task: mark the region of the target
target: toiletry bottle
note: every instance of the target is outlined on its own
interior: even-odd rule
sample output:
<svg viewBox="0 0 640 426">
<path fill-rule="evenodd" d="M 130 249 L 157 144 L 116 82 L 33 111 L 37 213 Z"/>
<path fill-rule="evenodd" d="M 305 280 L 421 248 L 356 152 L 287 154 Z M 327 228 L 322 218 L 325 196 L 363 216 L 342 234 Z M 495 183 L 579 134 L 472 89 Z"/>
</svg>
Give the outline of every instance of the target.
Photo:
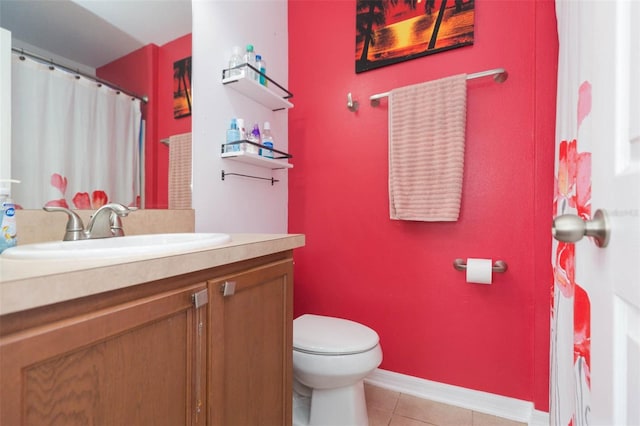
<svg viewBox="0 0 640 426">
<path fill-rule="evenodd" d="M 273 148 L 274 146 L 269 122 L 265 122 L 263 127 L 262 140 L 262 145 L 267 148 Z M 271 149 L 267 149 L 263 148 L 261 151 L 261 155 L 269 158 L 273 158 L 273 152 Z"/>
<path fill-rule="evenodd" d="M 235 67 L 237 67 L 242 64 L 241 50 L 239 46 L 233 46 L 232 53 L 229 60 L 229 70 L 230 76 L 240 76 L 244 70 Z"/>
<path fill-rule="evenodd" d="M 232 142 L 240 141 L 240 133 L 237 127 L 237 123 L 235 118 L 232 118 L 230 126 L 227 130 L 226 135 L 226 143 L 228 144 Z M 240 151 L 240 147 L 239 144 L 234 144 L 232 145 L 227 145 L 225 151 L 230 152 Z"/>
<path fill-rule="evenodd" d="M 247 139 L 247 135 L 244 120 L 245 119 L 239 118 L 236 119 L 237 126 L 239 133 L 239 140 L 245 140 Z M 247 144 L 248 143 L 244 142 L 240 145 L 242 151 L 247 151 Z"/>
<path fill-rule="evenodd" d="M 237 118 L 236 121 L 237 127 L 239 132 L 240 140 L 242 140 L 246 139 L 247 136 L 246 131 L 244 119 L 240 118 Z"/>
<path fill-rule="evenodd" d="M 257 81 L 262 85 L 266 87 L 267 86 L 266 71 L 266 62 L 264 59 L 261 55 L 256 55 L 256 67 L 260 73 L 256 75 L 256 81 Z"/>
<path fill-rule="evenodd" d="M 255 54 L 254 50 L 254 46 L 250 44 L 246 45 L 246 50 L 243 57 L 243 62 L 255 68 L 256 66 Z M 246 67 L 246 72 L 245 76 L 253 80 L 256 78 L 256 73 L 252 68 Z"/>
<path fill-rule="evenodd" d="M 1 216 L 0 233 L 0 253 L 6 249 L 15 246 L 17 243 L 17 232 L 15 216 L 15 205 L 10 196 L 10 189 L 5 186 L 0 186 L 0 212 Z"/>
<path fill-rule="evenodd" d="M 261 136 L 259 126 L 257 123 L 255 123 L 251 132 L 248 136 L 248 140 L 257 144 L 261 144 Z M 260 149 L 257 145 L 249 144 L 247 151 L 255 154 L 259 154 L 260 153 Z"/>
</svg>

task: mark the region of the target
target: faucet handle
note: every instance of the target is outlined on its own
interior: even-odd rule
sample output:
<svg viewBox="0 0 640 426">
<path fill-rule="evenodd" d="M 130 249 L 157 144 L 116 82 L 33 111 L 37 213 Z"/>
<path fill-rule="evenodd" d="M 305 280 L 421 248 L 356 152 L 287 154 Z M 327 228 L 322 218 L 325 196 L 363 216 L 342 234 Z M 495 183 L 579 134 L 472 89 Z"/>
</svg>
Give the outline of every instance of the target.
<svg viewBox="0 0 640 426">
<path fill-rule="evenodd" d="M 118 203 L 111 203 L 111 207 L 110 207 L 112 211 L 109 218 L 110 222 L 110 226 L 111 232 L 115 237 L 121 236 L 125 236 L 122 222 L 121 217 L 126 217 L 130 213 L 138 209 L 135 207 L 128 207 Z"/>
<path fill-rule="evenodd" d="M 81 218 L 73 211 L 69 209 L 64 207 L 54 206 L 44 206 L 43 209 L 48 212 L 65 212 L 68 216 L 68 220 L 66 226 L 66 231 L 63 240 L 66 241 L 73 241 L 85 239 L 84 226 Z"/>
<path fill-rule="evenodd" d="M 111 232 L 114 237 L 125 236 L 123 225 L 121 218 L 121 216 L 127 216 L 130 211 L 125 213 L 121 214 L 114 210 L 110 214 L 109 219 Z"/>
</svg>

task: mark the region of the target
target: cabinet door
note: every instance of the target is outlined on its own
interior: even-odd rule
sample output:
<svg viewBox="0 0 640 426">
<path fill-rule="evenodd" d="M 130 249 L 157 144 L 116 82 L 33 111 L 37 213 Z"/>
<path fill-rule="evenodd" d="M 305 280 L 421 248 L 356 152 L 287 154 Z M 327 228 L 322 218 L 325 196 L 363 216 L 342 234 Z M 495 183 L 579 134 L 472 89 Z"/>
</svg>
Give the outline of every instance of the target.
<svg viewBox="0 0 640 426">
<path fill-rule="evenodd" d="M 245 272 L 209 281 L 211 302 L 210 313 L 211 349 L 210 404 L 211 424 L 225 426 L 279 426 L 291 424 L 292 404 L 292 260 L 288 259 L 252 269 Z"/>
<path fill-rule="evenodd" d="M 206 356 L 205 331 L 207 306 L 196 308 L 193 299 L 199 300 L 198 306 L 206 303 L 206 286 L 202 283 L 137 300 L 4 336 L 0 340 L 0 425 L 183 425 L 204 424 L 205 407 L 200 405 L 206 388 L 206 374 L 204 362 Z"/>
</svg>

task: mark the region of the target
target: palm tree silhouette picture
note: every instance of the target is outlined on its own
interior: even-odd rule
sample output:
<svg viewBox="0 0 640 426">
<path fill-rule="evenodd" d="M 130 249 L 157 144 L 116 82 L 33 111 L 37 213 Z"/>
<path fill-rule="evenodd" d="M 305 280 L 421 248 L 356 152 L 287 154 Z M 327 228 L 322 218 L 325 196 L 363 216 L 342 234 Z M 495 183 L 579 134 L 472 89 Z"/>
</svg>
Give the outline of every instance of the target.
<svg viewBox="0 0 640 426">
<path fill-rule="evenodd" d="M 189 57 L 178 61 L 174 62 L 173 89 L 173 104 L 174 118 L 178 118 L 188 116 L 191 114 L 191 57 Z"/>
<path fill-rule="evenodd" d="M 473 44 L 474 34 L 475 0 L 357 0 L 356 29 L 356 73 L 358 73 L 455 48 Z"/>
</svg>

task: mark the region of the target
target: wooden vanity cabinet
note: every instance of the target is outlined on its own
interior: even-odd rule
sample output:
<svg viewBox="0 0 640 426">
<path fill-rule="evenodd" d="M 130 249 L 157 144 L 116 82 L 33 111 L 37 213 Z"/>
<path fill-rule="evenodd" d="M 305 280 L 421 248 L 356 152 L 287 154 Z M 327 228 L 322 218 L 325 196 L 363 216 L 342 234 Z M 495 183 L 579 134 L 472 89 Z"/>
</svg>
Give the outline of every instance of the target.
<svg viewBox="0 0 640 426">
<path fill-rule="evenodd" d="M 12 314 L 0 317 L 0 425 L 160 425 L 291 426 L 292 394 L 292 251 L 287 251 L 193 273 Z"/>
</svg>

